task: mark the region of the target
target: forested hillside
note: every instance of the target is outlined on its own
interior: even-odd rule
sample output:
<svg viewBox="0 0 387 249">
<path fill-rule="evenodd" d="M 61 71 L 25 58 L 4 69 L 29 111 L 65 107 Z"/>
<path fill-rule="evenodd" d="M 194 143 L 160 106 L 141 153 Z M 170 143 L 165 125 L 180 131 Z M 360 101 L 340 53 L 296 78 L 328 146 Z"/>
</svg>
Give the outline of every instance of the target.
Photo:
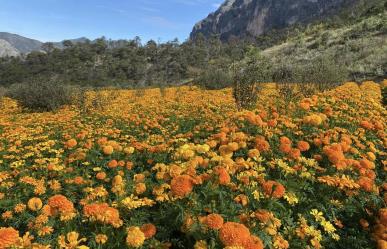
<svg viewBox="0 0 387 249">
<path fill-rule="evenodd" d="M 54 76 L 59 82 L 90 86 L 114 86 L 137 87 L 178 84 L 193 81 L 211 88 L 218 88 L 229 84 L 229 69 L 231 64 L 241 59 L 251 46 L 262 50 L 264 55 L 271 60 L 274 76 L 268 79 L 293 81 L 314 80 L 304 76 L 313 74 L 307 66 L 325 61 L 332 65 L 337 65 L 347 80 L 380 79 L 386 77 L 387 45 L 387 24 L 386 11 L 387 5 L 385 0 L 371 0 L 369 1 L 358 1 L 356 5 L 350 5 L 334 16 L 305 25 L 294 25 L 285 29 L 269 31 L 255 38 L 230 37 L 227 41 L 221 41 L 219 36 L 206 37 L 198 33 L 195 38 L 182 43 L 176 40 L 164 43 L 158 43 L 154 41 L 143 42 L 137 37 L 131 40 L 110 41 L 103 38 L 91 41 L 85 39 L 80 42 L 65 41 L 61 45 L 50 43 L 43 44 L 42 51 L 35 51 L 24 56 L 0 58 L 0 86 L 8 86 L 15 83 L 29 82 L 38 78 L 50 78 Z"/>
</svg>

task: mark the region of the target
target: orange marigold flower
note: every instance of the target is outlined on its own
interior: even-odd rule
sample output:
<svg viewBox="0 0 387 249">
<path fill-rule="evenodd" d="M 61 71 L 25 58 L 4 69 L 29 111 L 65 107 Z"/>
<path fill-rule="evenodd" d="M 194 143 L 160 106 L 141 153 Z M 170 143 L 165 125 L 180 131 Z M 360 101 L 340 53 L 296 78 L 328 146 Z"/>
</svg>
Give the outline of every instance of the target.
<svg viewBox="0 0 387 249">
<path fill-rule="evenodd" d="M 365 129 L 370 129 L 370 130 L 374 128 L 374 125 L 370 122 L 366 120 L 364 120 L 360 122 L 360 126 Z"/>
<path fill-rule="evenodd" d="M 264 183 L 263 183 L 262 187 L 263 187 L 264 192 L 269 196 L 276 198 L 281 198 L 285 193 L 285 187 L 281 184 L 275 181 L 268 181 Z"/>
<path fill-rule="evenodd" d="M 224 185 L 225 185 L 229 184 L 231 179 L 229 174 L 225 168 L 223 167 L 218 167 L 214 170 L 215 172 L 218 176 L 218 178 L 219 184 Z"/>
<path fill-rule="evenodd" d="M 292 144 L 292 142 L 288 137 L 282 136 L 280 139 L 280 143 L 283 144 Z"/>
<path fill-rule="evenodd" d="M 304 141 L 300 141 L 297 143 L 297 147 L 301 152 L 308 151 L 310 148 L 310 146 L 308 142 Z"/>
<path fill-rule="evenodd" d="M 242 224 L 233 222 L 227 222 L 221 228 L 219 233 L 219 237 L 222 243 L 226 246 L 243 246 L 247 244 L 250 240 L 251 239 L 250 232 L 248 228 Z"/>
<path fill-rule="evenodd" d="M 377 241 L 377 242 L 378 247 L 376 248 L 381 249 L 387 249 L 387 240 L 383 240 L 381 239 Z"/>
<path fill-rule="evenodd" d="M 264 247 L 262 240 L 256 236 L 251 236 L 250 239 L 242 246 L 246 249 L 263 249 Z"/>
<path fill-rule="evenodd" d="M 324 152 L 327 156 L 330 162 L 334 164 L 338 164 L 341 161 L 345 160 L 345 157 L 343 153 L 342 148 L 340 144 L 333 144 L 329 146 L 325 146 L 323 149 Z"/>
<path fill-rule="evenodd" d="M 19 239 L 19 232 L 13 228 L 11 227 L 1 227 L 0 230 L 0 248 L 2 249 L 9 248 L 13 246 L 15 246 Z"/>
<path fill-rule="evenodd" d="M 255 145 L 256 149 L 257 149 L 261 152 L 265 152 L 270 150 L 270 144 L 266 141 L 264 137 L 260 136 L 258 136 L 255 140 Z"/>
<path fill-rule="evenodd" d="M 104 180 L 106 177 L 106 173 L 104 172 L 99 172 L 98 174 L 97 172 L 96 178 L 100 180 Z"/>
<path fill-rule="evenodd" d="M 260 221 L 263 223 L 265 223 L 269 222 L 269 221 L 273 216 L 271 212 L 267 210 L 262 209 L 255 211 L 255 217 Z"/>
<path fill-rule="evenodd" d="M 362 159 L 358 162 L 360 162 L 360 166 L 366 169 L 375 169 L 375 164 L 372 162 L 366 159 Z"/>
<path fill-rule="evenodd" d="M 77 141 L 75 139 L 71 139 L 67 141 L 65 145 L 66 147 L 72 149 L 70 148 L 74 148 L 77 144 Z"/>
<path fill-rule="evenodd" d="M 80 176 L 78 176 L 74 178 L 74 183 L 78 185 L 80 185 L 84 183 L 84 179 Z"/>
<path fill-rule="evenodd" d="M 293 159 L 296 159 L 300 157 L 301 155 L 301 153 L 299 149 L 294 148 L 292 149 L 291 150 L 289 154 L 289 157 Z"/>
<path fill-rule="evenodd" d="M 360 177 L 357 183 L 366 191 L 368 192 L 372 192 L 374 183 L 373 180 L 367 177 Z"/>
<path fill-rule="evenodd" d="M 114 150 L 113 146 L 109 145 L 103 147 L 103 152 L 105 155 L 109 155 L 113 154 Z"/>
<path fill-rule="evenodd" d="M 379 210 L 379 217 L 380 221 L 382 224 L 387 226 L 387 208 L 383 208 Z"/>
<path fill-rule="evenodd" d="M 92 221 L 98 221 L 105 224 L 109 224 L 116 228 L 120 227 L 123 223 L 123 222 L 120 218 L 118 210 L 112 207 L 110 207 L 107 203 L 104 203 L 100 204 L 89 204 L 84 206 L 83 211 L 84 215 Z"/>
<path fill-rule="evenodd" d="M 181 197 L 183 197 L 187 195 L 192 192 L 193 186 L 193 179 L 191 176 L 187 175 L 181 175 L 172 179 L 171 184 L 171 192 L 175 195 Z"/>
<path fill-rule="evenodd" d="M 309 110 L 311 105 L 312 101 L 310 98 L 306 98 L 302 100 L 301 100 L 299 104 L 299 106 L 300 108 L 305 110 Z"/>
<path fill-rule="evenodd" d="M 135 191 L 137 195 L 140 195 L 146 191 L 146 185 L 143 183 L 137 183 L 135 186 Z"/>
<path fill-rule="evenodd" d="M 362 220 L 361 218 L 359 222 L 360 224 L 363 228 L 368 228 L 369 226 L 369 222 L 366 220 L 362 218 Z"/>
<path fill-rule="evenodd" d="M 73 203 L 64 196 L 62 195 L 55 195 L 51 197 L 50 197 L 48 201 L 48 204 L 54 212 L 58 211 L 62 213 L 74 212 L 74 207 Z"/>
<path fill-rule="evenodd" d="M 157 231 L 156 226 L 150 223 L 142 225 L 140 229 L 144 234 L 146 239 L 153 237 L 156 233 Z"/>
<path fill-rule="evenodd" d="M 291 152 L 292 149 L 291 144 L 283 143 L 281 143 L 279 149 L 280 151 L 287 154 Z"/>
<path fill-rule="evenodd" d="M 219 230 L 223 225 L 224 221 L 221 215 L 217 214 L 211 214 L 207 216 L 206 217 L 204 223 L 210 228 L 215 230 Z"/>
<path fill-rule="evenodd" d="M 111 168 L 116 168 L 118 166 L 118 162 L 115 160 L 111 160 L 110 162 L 109 160 L 108 167 Z"/>
</svg>

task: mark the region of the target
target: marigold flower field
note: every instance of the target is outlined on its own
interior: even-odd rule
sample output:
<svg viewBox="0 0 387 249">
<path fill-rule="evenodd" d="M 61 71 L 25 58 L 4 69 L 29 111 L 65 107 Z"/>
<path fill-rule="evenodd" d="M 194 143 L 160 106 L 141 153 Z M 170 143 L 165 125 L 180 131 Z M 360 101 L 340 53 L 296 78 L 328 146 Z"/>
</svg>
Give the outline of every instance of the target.
<svg viewBox="0 0 387 249">
<path fill-rule="evenodd" d="M 14 101 L 3 98 L 0 116 L 0 248 L 67 248 L 196 248 L 258 249 L 331 248 L 387 248 L 386 117 L 387 112 L 381 103 L 381 84 L 366 82 L 360 85 L 349 82 L 332 90 L 289 103 L 284 102 L 273 84 L 266 84 L 262 90 L 255 110 L 237 112 L 230 89 L 209 91 L 186 87 L 147 90 L 142 94 L 127 90 L 111 90 L 103 93 L 108 101 L 103 108 L 89 112 L 81 112 L 73 105 L 52 113 L 34 113 L 22 111 Z"/>
</svg>

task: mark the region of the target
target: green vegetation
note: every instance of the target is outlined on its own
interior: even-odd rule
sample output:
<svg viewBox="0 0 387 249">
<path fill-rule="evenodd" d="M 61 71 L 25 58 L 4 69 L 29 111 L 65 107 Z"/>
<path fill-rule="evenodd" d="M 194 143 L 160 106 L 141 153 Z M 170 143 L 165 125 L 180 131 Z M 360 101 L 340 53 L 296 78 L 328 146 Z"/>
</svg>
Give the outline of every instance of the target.
<svg viewBox="0 0 387 249">
<path fill-rule="evenodd" d="M 250 48 L 245 58 L 239 62 L 235 63 L 231 66 L 233 74 L 233 96 L 235 100 L 238 109 L 249 109 L 254 108 L 258 97 L 258 91 L 259 85 L 255 84 L 258 82 L 268 82 L 272 81 L 273 68 L 271 63 L 268 59 L 261 55 L 257 49 Z"/>
<path fill-rule="evenodd" d="M 6 92 L 7 96 L 12 98 L 18 101 L 21 106 L 30 110 L 37 111 L 52 111 L 56 110 L 60 107 L 67 104 L 71 104 L 73 99 L 74 93 L 74 89 L 64 84 L 58 83 L 58 79 L 53 78 L 53 79 L 47 81 L 39 78 L 29 83 L 19 84 L 15 84 L 10 87 Z"/>
<path fill-rule="evenodd" d="M 46 79 L 54 75 L 62 82 L 76 85 L 97 87 L 110 86 L 131 88 L 174 85 L 194 79 L 194 83 L 210 89 L 218 89 L 232 84 L 229 69 L 230 65 L 243 59 L 250 45 L 262 50 L 262 55 L 269 59 L 275 69 L 273 77 L 279 81 L 304 82 L 330 83 L 345 80 L 363 81 L 368 80 L 379 80 L 387 77 L 387 4 L 385 0 L 364 0 L 328 20 L 321 20 L 307 26 L 295 26 L 282 30 L 274 30 L 257 38 L 247 38 L 243 40 L 233 37 L 227 42 L 221 42 L 218 37 L 205 38 L 199 34 L 195 39 L 181 43 L 177 40 L 164 43 L 157 43 L 151 40 L 144 45 L 138 37 L 131 40 L 110 41 L 103 38 L 82 43 L 64 42 L 64 49 L 57 49 L 50 43 L 44 44 L 43 52 L 33 52 L 22 58 L 0 58 L 0 86 L 9 86 L 16 83 L 26 83 L 36 80 L 36 75 Z"/>
</svg>

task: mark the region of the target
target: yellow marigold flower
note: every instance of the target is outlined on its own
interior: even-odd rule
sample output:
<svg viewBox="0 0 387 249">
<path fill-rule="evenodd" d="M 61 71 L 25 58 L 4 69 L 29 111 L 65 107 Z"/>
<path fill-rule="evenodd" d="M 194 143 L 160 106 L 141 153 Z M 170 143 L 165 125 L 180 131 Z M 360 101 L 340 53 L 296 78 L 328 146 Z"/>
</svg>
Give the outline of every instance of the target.
<svg viewBox="0 0 387 249">
<path fill-rule="evenodd" d="M 43 205 L 43 204 L 40 198 L 34 197 L 29 200 L 27 204 L 29 209 L 33 211 L 37 211 L 41 209 Z"/>
<path fill-rule="evenodd" d="M 103 152 L 105 155 L 109 155 L 113 154 L 114 150 L 113 146 L 109 145 L 103 147 Z"/>
<path fill-rule="evenodd" d="M 288 241 L 284 239 L 281 235 L 276 235 L 274 238 L 273 244 L 274 248 L 279 249 L 285 249 L 289 248 L 289 244 Z"/>
<path fill-rule="evenodd" d="M 285 199 L 287 200 L 290 205 L 294 205 L 298 203 L 299 201 L 297 197 L 294 193 L 285 193 L 284 198 Z"/>
<path fill-rule="evenodd" d="M 105 234 L 98 234 L 95 236 L 95 240 L 97 244 L 105 244 L 107 242 L 108 238 Z"/>
<path fill-rule="evenodd" d="M 39 236 L 43 236 L 51 234 L 54 230 L 51 226 L 46 226 L 42 227 L 42 228 L 38 230 L 38 234 Z"/>
<path fill-rule="evenodd" d="M 210 146 L 207 144 L 203 144 L 205 145 L 200 145 L 196 146 L 195 150 L 196 150 L 197 153 L 202 154 L 208 152 L 210 150 Z"/>
<path fill-rule="evenodd" d="M 326 232 L 328 233 L 332 233 L 336 231 L 336 228 L 328 221 L 326 221 L 325 219 L 321 221 L 321 224 Z"/>
<path fill-rule="evenodd" d="M 127 147 L 124 149 L 124 153 L 129 154 L 130 154 L 134 153 L 135 149 L 134 147 Z"/>
<path fill-rule="evenodd" d="M 316 114 L 311 114 L 313 115 L 306 116 L 304 117 L 303 122 L 303 123 L 308 124 L 315 126 L 318 126 L 322 124 L 323 120 L 321 116 Z"/>
<path fill-rule="evenodd" d="M 206 249 L 208 248 L 207 243 L 206 241 L 202 240 L 198 241 L 197 241 L 194 246 L 194 249 Z"/>
<path fill-rule="evenodd" d="M 71 248 L 82 248 L 79 244 L 86 241 L 86 238 L 83 238 L 79 239 L 79 233 L 78 233 L 74 231 L 72 232 L 67 233 L 66 237 L 62 235 L 58 237 L 58 243 L 61 249 L 62 248 L 66 249 Z M 89 247 L 83 247 L 85 249 Z"/>
<path fill-rule="evenodd" d="M 26 209 L 26 205 L 22 203 L 17 204 L 14 208 L 14 212 L 16 213 L 20 213 L 22 212 Z"/>
<path fill-rule="evenodd" d="M 133 247 L 138 248 L 142 246 L 145 240 L 145 236 L 144 234 L 139 227 L 131 226 L 133 227 L 129 227 L 127 231 L 127 235 L 126 242 L 128 246 L 132 246 Z"/>
<path fill-rule="evenodd" d="M 8 220 L 13 218 L 13 214 L 12 211 L 6 211 L 2 214 L 2 217 L 4 220 Z"/>
<path fill-rule="evenodd" d="M 323 217 L 323 213 L 319 211 L 316 209 L 312 209 L 310 213 L 312 215 L 315 217 L 316 221 L 320 221 L 326 218 Z"/>
</svg>

